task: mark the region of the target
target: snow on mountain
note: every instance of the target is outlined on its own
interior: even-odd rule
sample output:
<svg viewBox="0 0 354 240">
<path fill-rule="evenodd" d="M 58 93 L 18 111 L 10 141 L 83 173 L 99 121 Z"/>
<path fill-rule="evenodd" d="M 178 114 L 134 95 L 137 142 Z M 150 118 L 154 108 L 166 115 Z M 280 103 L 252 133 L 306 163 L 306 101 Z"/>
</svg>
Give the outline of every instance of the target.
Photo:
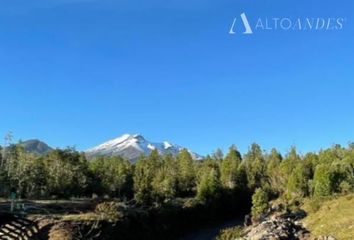
<svg viewBox="0 0 354 240">
<path fill-rule="evenodd" d="M 137 134 L 133 135 L 127 134 L 122 135 L 122 136 L 104 143 L 86 151 L 86 155 L 91 158 L 97 156 L 121 156 L 133 162 L 135 162 L 142 154 L 146 156 L 150 154 L 155 148 L 161 155 L 168 154 L 176 155 L 184 148 L 178 145 L 173 144 L 169 142 L 165 141 L 161 143 L 154 143 L 147 140 L 141 135 Z M 187 149 L 195 160 L 199 160 L 203 157 Z"/>
</svg>

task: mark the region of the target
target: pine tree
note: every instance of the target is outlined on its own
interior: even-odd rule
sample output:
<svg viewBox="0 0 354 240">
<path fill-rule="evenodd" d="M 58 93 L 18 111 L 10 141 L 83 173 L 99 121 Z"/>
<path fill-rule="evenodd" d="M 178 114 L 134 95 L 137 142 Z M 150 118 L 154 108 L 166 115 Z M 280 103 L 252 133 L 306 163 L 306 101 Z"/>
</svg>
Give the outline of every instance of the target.
<svg viewBox="0 0 354 240">
<path fill-rule="evenodd" d="M 153 179 L 152 185 L 153 197 L 155 202 L 159 203 L 173 199 L 176 196 L 177 192 L 177 170 L 176 163 L 170 155 L 166 155 L 163 159 L 162 165 L 160 167 L 157 171 Z"/>
<path fill-rule="evenodd" d="M 100 158 L 93 160 L 90 165 L 91 170 L 98 181 L 104 193 L 109 195 L 112 197 L 128 197 L 130 194 L 129 188 L 131 188 L 132 168 L 131 164 L 126 160 L 120 157 L 110 157 L 104 158 L 100 157 Z"/>
<path fill-rule="evenodd" d="M 248 181 L 248 185 L 249 189 L 253 190 L 257 188 L 262 187 L 266 182 L 267 181 L 266 176 L 266 163 L 261 149 L 259 145 L 254 143 L 251 146 L 244 158 L 244 161 L 246 169 Z"/>
<path fill-rule="evenodd" d="M 331 178 L 330 165 L 326 164 L 319 164 L 316 168 L 313 181 L 314 189 L 314 195 L 315 197 L 328 196 L 332 194 L 332 185 Z"/>
<path fill-rule="evenodd" d="M 229 152 L 225 158 L 221 163 L 221 170 L 220 168 L 221 174 L 221 179 L 222 185 L 226 188 L 232 189 L 236 187 L 238 182 L 239 172 L 238 170 L 242 160 L 241 161 L 241 156 L 239 152 L 237 150 L 235 146 L 231 146 L 233 147 L 230 147 Z"/>
<path fill-rule="evenodd" d="M 134 197 L 138 204 L 151 204 L 153 201 L 152 183 L 156 173 L 161 165 L 161 160 L 157 150 L 153 150 L 148 158 L 141 156 L 136 165 L 134 175 Z"/>
<path fill-rule="evenodd" d="M 301 164 L 301 159 L 297 152 L 296 148 L 293 146 L 285 157 L 283 161 L 281 162 L 279 172 L 279 178 L 281 186 L 282 192 L 285 193 L 287 189 L 289 179 L 292 174 L 293 170 L 299 165 L 297 164 Z"/>
<path fill-rule="evenodd" d="M 268 196 L 266 192 L 260 188 L 257 188 L 255 192 L 252 197 L 252 207 L 251 212 L 253 220 L 254 219 L 258 219 L 262 214 L 266 213 L 267 210 L 269 206 L 268 200 Z"/>
<path fill-rule="evenodd" d="M 275 149 L 273 148 L 270 155 L 268 156 L 267 157 L 267 170 L 266 168 L 269 183 L 270 185 L 271 190 L 274 194 L 279 195 L 281 194 L 283 190 L 282 188 L 280 172 L 280 165 L 282 161 L 282 157 L 280 153 Z"/>
<path fill-rule="evenodd" d="M 309 178 L 309 171 L 304 167 L 306 166 L 302 163 L 301 163 L 296 166 L 296 167 L 291 174 L 287 185 L 287 191 L 290 197 L 293 198 L 300 197 L 304 197 L 308 195 L 309 193 L 309 188 L 308 184 Z"/>
<path fill-rule="evenodd" d="M 212 158 L 213 156 L 213 160 L 214 159 L 217 161 L 222 161 L 224 157 L 223 151 L 219 148 L 213 153 Z"/>
<path fill-rule="evenodd" d="M 177 157 L 178 181 L 178 188 L 180 193 L 185 194 L 189 194 L 194 191 L 193 190 L 196 185 L 196 177 L 193 159 L 189 152 L 185 149 L 179 153 Z"/>
<path fill-rule="evenodd" d="M 88 185 L 88 163 L 85 157 L 74 149 L 72 148 L 68 148 L 64 150 L 56 149 L 44 157 L 45 168 L 47 173 L 47 189 L 49 195 L 53 195 L 61 197 L 67 197 L 75 195 L 77 196 L 85 192 Z"/>
<path fill-rule="evenodd" d="M 201 201 L 209 203 L 216 199 L 220 196 L 221 186 L 221 182 L 220 182 L 217 170 L 213 168 L 210 168 L 209 171 L 204 171 L 200 181 L 197 187 L 197 199 Z"/>
</svg>

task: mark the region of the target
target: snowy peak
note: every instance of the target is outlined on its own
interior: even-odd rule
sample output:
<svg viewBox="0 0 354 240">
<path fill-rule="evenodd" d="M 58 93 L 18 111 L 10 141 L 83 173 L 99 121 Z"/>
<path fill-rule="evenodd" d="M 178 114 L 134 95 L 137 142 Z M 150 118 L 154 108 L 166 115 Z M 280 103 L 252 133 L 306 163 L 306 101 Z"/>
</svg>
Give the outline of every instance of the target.
<svg viewBox="0 0 354 240">
<path fill-rule="evenodd" d="M 153 150 L 157 150 L 161 155 L 168 154 L 176 155 L 184 148 L 178 145 L 173 144 L 169 142 L 165 141 L 161 143 L 154 143 L 147 140 L 140 134 L 125 134 L 117 138 L 106 142 L 86 151 L 87 157 L 104 156 L 121 156 L 133 162 L 134 162 L 142 155 L 149 155 Z M 197 160 L 201 158 L 201 156 L 187 149 L 191 154 L 193 158 Z"/>
<path fill-rule="evenodd" d="M 170 143 L 166 141 L 163 142 L 164 149 L 168 149 L 174 146 Z"/>
</svg>

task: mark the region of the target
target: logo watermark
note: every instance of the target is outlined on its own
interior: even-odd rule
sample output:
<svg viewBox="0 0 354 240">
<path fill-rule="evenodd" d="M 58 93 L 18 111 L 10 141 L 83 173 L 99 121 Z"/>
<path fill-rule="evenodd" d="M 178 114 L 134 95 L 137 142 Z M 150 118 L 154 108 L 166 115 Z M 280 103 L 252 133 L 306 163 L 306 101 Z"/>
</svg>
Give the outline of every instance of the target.
<svg viewBox="0 0 354 240">
<path fill-rule="evenodd" d="M 303 17 L 295 18 L 281 17 L 259 18 L 254 22 L 249 21 L 247 17 L 246 13 L 241 13 L 239 17 L 235 17 L 232 22 L 229 32 L 229 34 L 253 34 L 258 31 L 339 31 L 343 29 L 346 21 L 346 19 L 342 17 L 326 17 Z"/>
</svg>

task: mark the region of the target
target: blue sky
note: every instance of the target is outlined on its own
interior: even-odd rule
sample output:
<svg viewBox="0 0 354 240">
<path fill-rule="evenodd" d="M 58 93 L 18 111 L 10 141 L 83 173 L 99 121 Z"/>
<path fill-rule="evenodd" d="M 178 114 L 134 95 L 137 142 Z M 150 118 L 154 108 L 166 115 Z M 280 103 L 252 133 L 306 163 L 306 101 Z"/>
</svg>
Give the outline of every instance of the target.
<svg viewBox="0 0 354 240">
<path fill-rule="evenodd" d="M 229 145 L 236 144 L 243 153 L 250 143 L 257 142 L 265 149 L 276 147 L 284 153 L 292 145 L 296 145 L 301 152 L 316 150 L 337 143 L 345 145 L 350 141 L 354 141 L 354 29 L 353 16 L 354 3 L 348 0 L 330 1 L 257 1 L 221 0 L 216 1 L 198 0 L 149 1 L 77 0 L 5 0 L 0 2 L 0 136 L 11 130 L 16 139 L 38 138 L 53 146 L 62 147 L 75 145 L 80 151 L 125 133 L 140 133 L 153 141 L 168 140 L 187 147 L 201 154 L 210 153 L 218 147 L 227 150 Z M 252 35 L 228 34 L 233 19 L 242 13 L 246 13 L 250 22 L 254 23 L 258 18 L 275 17 L 303 18 L 308 17 L 342 17 L 346 20 L 342 31 L 259 31 Z"/>
</svg>

